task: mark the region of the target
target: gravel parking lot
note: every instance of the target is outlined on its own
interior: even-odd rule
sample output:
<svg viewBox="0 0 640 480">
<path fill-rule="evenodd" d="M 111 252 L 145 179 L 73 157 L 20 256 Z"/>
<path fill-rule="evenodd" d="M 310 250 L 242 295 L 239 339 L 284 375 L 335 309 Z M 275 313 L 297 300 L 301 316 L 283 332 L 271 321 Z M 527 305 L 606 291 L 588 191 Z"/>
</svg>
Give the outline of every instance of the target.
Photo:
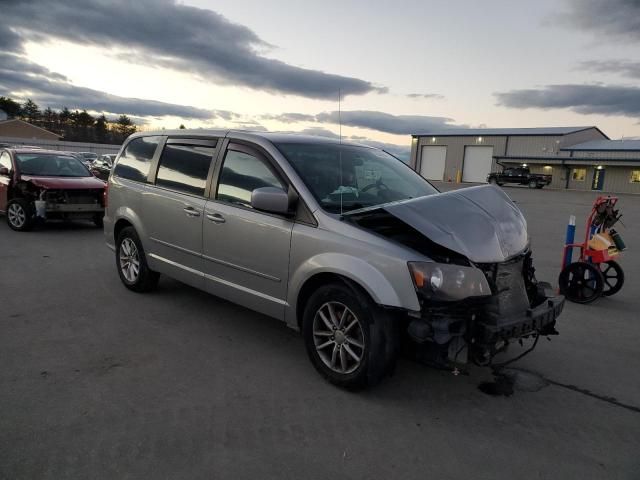
<svg viewBox="0 0 640 480">
<path fill-rule="evenodd" d="M 163 277 L 158 291 L 145 295 L 132 294 L 119 283 L 112 252 L 105 248 L 101 232 L 88 224 L 55 224 L 33 233 L 15 233 L 0 221 L 0 479 L 125 478 L 310 478 L 417 478 L 621 479 L 640 478 L 640 348 L 640 280 L 640 196 L 621 196 L 625 228 L 619 228 L 629 248 L 621 261 L 628 280 L 619 295 L 587 305 L 568 304 L 558 326 L 561 335 L 540 343 L 536 351 L 513 366 L 519 379 L 512 397 L 482 394 L 477 385 L 492 378 L 487 369 L 473 368 L 469 376 L 457 376 L 402 359 L 394 376 L 370 392 L 351 394 L 325 383 L 309 363 L 300 337 L 280 323 Z M 506 189 L 527 216 L 539 278 L 556 282 L 566 222 L 570 213 L 578 215 L 579 233 L 596 193 L 513 188 Z"/>
</svg>

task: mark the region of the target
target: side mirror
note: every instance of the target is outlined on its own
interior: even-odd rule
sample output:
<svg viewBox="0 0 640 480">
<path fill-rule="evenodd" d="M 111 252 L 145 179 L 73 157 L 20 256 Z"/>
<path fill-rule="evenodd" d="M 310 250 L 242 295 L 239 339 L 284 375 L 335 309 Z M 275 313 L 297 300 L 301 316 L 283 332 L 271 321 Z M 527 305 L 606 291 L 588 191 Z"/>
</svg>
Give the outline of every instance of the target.
<svg viewBox="0 0 640 480">
<path fill-rule="evenodd" d="M 9 176 L 10 174 L 9 169 L 6 167 L 0 167 L 0 175 L 3 176 Z"/>
<path fill-rule="evenodd" d="M 254 209 L 272 213 L 285 215 L 290 213 L 290 205 L 289 196 L 283 189 L 275 187 L 263 187 L 252 190 L 251 205 Z"/>
</svg>

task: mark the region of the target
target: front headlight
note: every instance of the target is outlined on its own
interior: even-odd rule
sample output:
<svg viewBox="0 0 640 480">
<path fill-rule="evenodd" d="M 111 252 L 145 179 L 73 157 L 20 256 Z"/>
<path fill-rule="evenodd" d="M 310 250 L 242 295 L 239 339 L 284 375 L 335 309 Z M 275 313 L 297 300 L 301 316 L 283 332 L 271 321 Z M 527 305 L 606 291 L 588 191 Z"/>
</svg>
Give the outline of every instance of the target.
<svg viewBox="0 0 640 480">
<path fill-rule="evenodd" d="M 425 262 L 409 262 L 409 268 L 415 288 L 428 298 L 443 301 L 455 301 L 467 298 L 491 295 L 490 287 L 482 271 L 476 268 L 456 265 Z"/>
</svg>

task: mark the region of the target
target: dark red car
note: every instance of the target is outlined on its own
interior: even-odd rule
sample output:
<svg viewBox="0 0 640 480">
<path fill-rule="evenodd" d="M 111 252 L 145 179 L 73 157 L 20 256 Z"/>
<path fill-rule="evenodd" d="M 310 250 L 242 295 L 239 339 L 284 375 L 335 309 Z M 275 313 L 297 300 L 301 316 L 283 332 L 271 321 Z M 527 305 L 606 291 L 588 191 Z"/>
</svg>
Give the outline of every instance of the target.
<svg viewBox="0 0 640 480">
<path fill-rule="evenodd" d="M 10 227 L 17 231 L 28 231 L 37 220 L 43 221 L 49 219 L 90 219 L 98 226 L 102 228 L 102 220 L 104 213 L 106 183 L 94 176 L 78 159 L 62 152 L 21 148 L 0 149 L 0 213 L 5 213 Z"/>
</svg>

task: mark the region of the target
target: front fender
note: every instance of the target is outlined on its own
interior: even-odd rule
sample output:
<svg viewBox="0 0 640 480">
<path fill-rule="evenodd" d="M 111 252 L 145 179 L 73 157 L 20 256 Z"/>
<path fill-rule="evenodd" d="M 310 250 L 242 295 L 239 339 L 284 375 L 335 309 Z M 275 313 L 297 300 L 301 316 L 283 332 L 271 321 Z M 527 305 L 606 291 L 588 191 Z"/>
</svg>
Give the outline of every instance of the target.
<svg viewBox="0 0 640 480">
<path fill-rule="evenodd" d="M 337 253 L 323 253 L 311 257 L 299 266 L 295 271 L 291 273 L 288 294 L 288 303 L 290 307 L 290 315 L 287 315 L 287 323 L 291 324 L 295 322 L 295 313 L 297 309 L 297 301 L 301 290 L 306 281 L 318 274 L 325 273 L 337 274 L 352 280 L 366 290 L 375 303 L 386 306 L 419 310 L 419 305 L 416 296 L 415 305 L 406 305 L 389 279 L 373 266 L 362 259 L 349 255 Z"/>
</svg>

